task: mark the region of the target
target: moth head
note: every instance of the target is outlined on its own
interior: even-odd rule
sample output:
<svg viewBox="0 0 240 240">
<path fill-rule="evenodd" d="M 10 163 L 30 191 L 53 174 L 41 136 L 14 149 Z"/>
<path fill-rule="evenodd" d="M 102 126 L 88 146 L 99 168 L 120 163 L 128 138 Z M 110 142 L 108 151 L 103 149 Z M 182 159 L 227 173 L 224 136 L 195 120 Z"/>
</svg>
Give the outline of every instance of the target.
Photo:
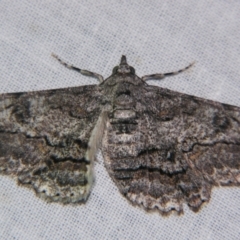
<svg viewBox="0 0 240 240">
<path fill-rule="evenodd" d="M 119 65 L 114 67 L 112 73 L 113 74 L 121 73 L 122 74 L 135 74 L 135 69 L 132 67 L 128 65 L 126 58 L 126 56 L 122 55 L 121 60 Z"/>
</svg>

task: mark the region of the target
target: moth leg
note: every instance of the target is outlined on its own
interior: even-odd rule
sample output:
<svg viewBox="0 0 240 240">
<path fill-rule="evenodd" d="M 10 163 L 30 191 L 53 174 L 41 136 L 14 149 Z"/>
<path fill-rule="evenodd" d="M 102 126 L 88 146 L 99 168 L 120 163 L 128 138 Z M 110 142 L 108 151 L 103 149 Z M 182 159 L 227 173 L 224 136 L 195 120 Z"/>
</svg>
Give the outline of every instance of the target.
<svg viewBox="0 0 240 240">
<path fill-rule="evenodd" d="M 188 69 L 193 66 L 195 62 L 192 63 L 186 67 L 177 71 L 166 73 L 160 73 L 148 75 L 143 76 L 142 79 L 143 81 L 147 81 L 151 79 L 158 79 L 156 80 L 162 79 L 167 76 L 170 76 L 175 75 L 184 71 Z"/>
<path fill-rule="evenodd" d="M 99 74 L 86 70 L 81 69 L 74 66 L 65 62 L 58 57 L 58 56 L 53 53 L 52 52 L 52 56 L 57 59 L 60 63 L 69 69 L 71 69 L 81 73 L 82 75 L 89 76 L 97 78 L 100 83 L 104 81 L 103 75 L 102 77 L 100 74 Z"/>
</svg>

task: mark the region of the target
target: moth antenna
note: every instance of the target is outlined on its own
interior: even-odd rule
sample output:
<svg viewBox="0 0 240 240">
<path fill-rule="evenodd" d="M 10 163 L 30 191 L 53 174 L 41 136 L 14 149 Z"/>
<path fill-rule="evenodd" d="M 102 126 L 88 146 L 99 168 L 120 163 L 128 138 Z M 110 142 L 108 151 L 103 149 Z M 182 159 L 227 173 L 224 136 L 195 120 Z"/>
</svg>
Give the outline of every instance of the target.
<svg viewBox="0 0 240 240">
<path fill-rule="evenodd" d="M 186 67 L 177 71 L 166 73 L 159 73 L 147 75 L 143 76 L 142 79 L 143 81 L 147 81 L 151 79 L 159 80 L 165 78 L 163 77 L 172 76 L 178 74 L 185 71 L 190 68 L 195 64 L 195 61 L 193 62 Z"/>
<path fill-rule="evenodd" d="M 51 55 L 55 58 L 63 65 L 69 69 L 74 70 L 81 73 L 82 75 L 94 77 L 98 79 L 100 83 L 104 81 L 104 80 L 103 76 L 94 72 L 93 72 L 86 70 L 81 69 L 65 62 L 55 54 L 53 52 Z"/>
</svg>

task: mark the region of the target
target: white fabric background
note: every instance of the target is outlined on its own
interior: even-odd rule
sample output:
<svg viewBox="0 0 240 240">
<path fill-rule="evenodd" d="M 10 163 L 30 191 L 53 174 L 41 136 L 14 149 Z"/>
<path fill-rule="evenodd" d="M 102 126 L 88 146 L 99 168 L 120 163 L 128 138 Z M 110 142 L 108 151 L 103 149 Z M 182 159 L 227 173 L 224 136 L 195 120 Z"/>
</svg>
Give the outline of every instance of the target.
<svg viewBox="0 0 240 240">
<path fill-rule="evenodd" d="M 159 72 L 166 72 L 183 68 L 195 59 L 196 65 L 190 70 L 177 76 L 158 81 L 150 81 L 149 83 L 181 92 L 234 105 L 240 106 L 240 1 L 207 1 L 199 0 L 171 1 L 143 0 L 135 1 L 113 0 L 87 1 L 25 0 L 17 1 L 1 0 L 0 5 L 0 92 L 13 92 L 60 88 L 96 83 L 96 79 L 86 77 L 65 68 L 50 56 L 53 51 L 63 59 L 81 68 L 95 71 L 108 78 L 113 67 L 118 64 L 122 54 L 126 54 L 129 63 L 134 66 L 139 76 Z M 214 189 L 211 200 L 198 214 L 192 212 L 185 206 L 185 214 L 181 216 L 162 217 L 157 213 L 149 214 L 139 208 L 131 206 L 120 194 L 108 175 L 104 167 L 100 151 L 95 165 L 96 183 L 87 204 L 79 206 L 63 206 L 59 204 L 48 204 L 34 196 L 33 191 L 17 186 L 13 180 L 7 177 L 0 176 L 0 239 L 219 239 L 240 239 L 240 188 L 222 188 Z"/>
</svg>

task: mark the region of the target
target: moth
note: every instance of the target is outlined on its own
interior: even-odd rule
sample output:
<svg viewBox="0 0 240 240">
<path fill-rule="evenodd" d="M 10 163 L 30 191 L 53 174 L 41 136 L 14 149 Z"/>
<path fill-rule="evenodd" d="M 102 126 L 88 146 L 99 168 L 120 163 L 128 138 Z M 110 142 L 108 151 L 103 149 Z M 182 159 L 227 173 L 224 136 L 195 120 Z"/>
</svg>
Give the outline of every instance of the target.
<svg viewBox="0 0 240 240">
<path fill-rule="evenodd" d="M 113 68 L 111 76 L 104 80 L 100 74 L 77 68 L 64 62 L 57 56 L 53 55 L 61 63 L 70 69 L 75 70 L 84 75 L 94 77 L 99 80 L 99 84 L 53 90 L 0 94 L 0 172 L 16 179 L 19 184 L 34 189 L 37 196 L 49 202 L 74 203 L 81 203 L 86 201 L 90 193 L 94 181 L 93 166 L 97 150 L 101 149 L 107 171 L 119 190 L 132 204 L 141 206 L 146 210 L 154 210 L 164 214 L 173 212 L 182 213 L 185 202 L 191 210 L 198 211 L 203 203 L 210 200 L 211 191 L 214 186 L 240 186 L 240 107 L 233 106 L 216 102 L 154 86 L 148 85 L 146 81 L 150 79 L 161 79 L 184 71 L 193 65 L 175 72 L 147 75 L 140 78 L 135 74 L 135 69 L 128 65 L 125 55 L 121 57 L 120 64 Z"/>
</svg>

